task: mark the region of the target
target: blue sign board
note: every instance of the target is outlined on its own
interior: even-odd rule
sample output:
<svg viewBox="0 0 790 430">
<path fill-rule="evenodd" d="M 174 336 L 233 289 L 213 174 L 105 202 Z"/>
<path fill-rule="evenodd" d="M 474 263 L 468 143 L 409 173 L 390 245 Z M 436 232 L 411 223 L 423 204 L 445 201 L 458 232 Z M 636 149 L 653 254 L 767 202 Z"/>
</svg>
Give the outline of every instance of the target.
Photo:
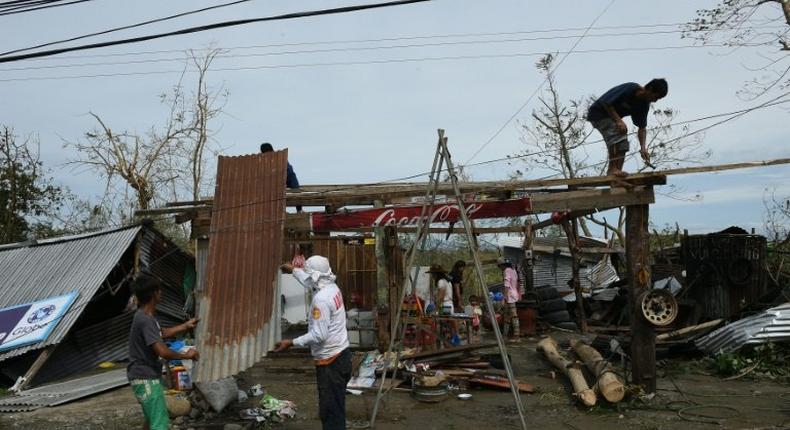
<svg viewBox="0 0 790 430">
<path fill-rule="evenodd" d="M 9 308 L 0 309 L 0 351 L 12 349 L 45 340 L 72 304 L 77 295 L 77 291 L 65 295 L 41 300 L 33 303 L 20 305 Z"/>
</svg>

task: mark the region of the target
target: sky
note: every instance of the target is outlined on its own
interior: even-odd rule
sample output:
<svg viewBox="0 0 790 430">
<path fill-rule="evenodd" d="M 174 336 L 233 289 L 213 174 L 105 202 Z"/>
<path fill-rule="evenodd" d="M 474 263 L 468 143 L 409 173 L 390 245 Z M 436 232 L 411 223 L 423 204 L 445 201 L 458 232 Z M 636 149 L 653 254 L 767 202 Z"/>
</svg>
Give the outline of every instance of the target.
<svg viewBox="0 0 790 430">
<path fill-rule="evenodd" d="M 670 107 L 678 111 L 677 122 L 749 108 L 781 94 L 781 90 L 754 101 L 745 100 L 736 93 L 755 73 L 747 68 L 760 64 L 768 48 L 747 47 L 732 51 L 719 47 L 700 47 L 681 37 L 676 24 L 695 18 L 694 10 L 715 5 L 713 1 L 592 0 L 583 2 L 436 0 L 424 3 L 344 14 L 253 24 L 134 44 L 69 53 L 42 59 L 0 64 L 0 123 L 13 126 L 19 135 L 35 134 L 41 141 L 41 157 L 57 181 L 84 198 L 97 198 L 104 185 L 93 173 L 75 171 L 67 162 L 76 158 L 73 149 L 63 147 L 64 141 L 77 141 L 96 125 L 89 112 L 98 114 L 114 129 L 143 133 L 152 126 L 161 126 L 167 113 L 158 96 L 178 82 L 186 49 L 227 48 L 227 56 L 216 59 L 208 76 L 209 86 L 229 91 L 224 111 L 212 124 L 216 146 L 227 155 L 253 153 L 264 140 L 289 149 L 289 156 L 302 184 L 368 183 L 400 178 L 429 171 L 438 128 L 445 128 L 454 161 L 464 163 L 499 159 L 525 150 L 518 124 L 527 123 L 539 100 L 530 97 L 544 82 L 534 63 L 544 53 L 557 53 L 562 62 L 554 72 L 561 97 L 566 101 L 598 95 L 621 82 L 645 83 L 656 76 L 669 80 L 669 96 L 656 104 L 657 108 Z M 769 192 L 790 196 L 790 167 L 780 166 L 709 174 L 673 176 L 667 181 L 681 191 L 668 198 L 669 188 L 660 188 L 650 218 L 655 225 L 676 224 L 694 233 L 717 231 L 732 225 L 760 229 L 763 223 L 763 200 Z M 0 16 L 0 49 L 6 51 L 222 3 L 218 1 L 93 1 L 23 14 Z M 706 165 L 789 157 L 787 139 L 788 104 L 758 110 L 704 131 L 701 149 L 712 153 Z M 136 36 L 222 21 L 357 4 L 352 1 L 252 1 L 175 20 L 89 39 L 94 41 Z M 526 179 L 544 177 L 551 172 L 498 161 L 466 169 L 473 180 L 504 180 L 518 168 Z M 603 160 L 604 149 L 601 143 L 587 146 L 591 160 Z M 777 18 L 777 9 L 764 8 L 753 19 Z M 712 124 L 720 119 L 692 123 L 690 131 Z M 638 157 L 628 161 L 626 169 L 636 170 Z M 187 73 L 184 84 L 188 87 L 196 75 Z"/>
</svg>

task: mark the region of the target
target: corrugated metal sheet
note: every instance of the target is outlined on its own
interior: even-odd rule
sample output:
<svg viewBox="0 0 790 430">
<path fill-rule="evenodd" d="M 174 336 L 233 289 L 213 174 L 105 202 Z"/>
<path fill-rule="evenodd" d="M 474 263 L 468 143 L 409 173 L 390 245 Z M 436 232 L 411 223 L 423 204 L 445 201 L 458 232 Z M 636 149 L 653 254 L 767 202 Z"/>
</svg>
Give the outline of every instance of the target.
<svg viewBox="0 0 790 430">
<path fill-rule="evenodd" d="M 57 380 L 86 371 L 97 369 L 99 364 L 103 362 L 120 362 L 128 359 L 128 352 L 129 334 L 134 312 L 130 311 L 104 321 L 82 329 L 76 330 L 57 347 L 33 380 L 33 385 L 38 385 L 45 382 Z"/>
<path fill-rule="evenodd" d="M 285 209 L 285 187 L 287 163 L 287 150 L 269 153 L 237 157 L 219 157 L 216 186 L 209 239 L 209 248 L 204 289 L 198 300 L 198 314 L 201 319 L 196 336 L 201 358 L 196 364 L 194 377 L 196 382 L 213 381 L 233 375 L 252 366 L 270 350 L 279 335 L 279 294 L 277 270 L 283 261 L 282 250 Z"/>
<path fill-rule="evenodd" d="M 0 399 L 0 412 L 9 412 L 28 411 L 46 407 L 56 406 L 128 384 L 125 369 L 117 369 L 82 378 L 22 391 L 16 395 Z"/>
<path fill-rule="evenodd" d="M 0 252 L 0 308 L 3 308 L 78 291 L 78 296 L 74 302 L 45 341 L 22 347 L 0 354 L 0 361 L 23 354 L 29 351 L 56 344 L 62 341 L 83 310 L 133 241 L 142 227 L 133 227 L 103 231 L 94 233 L 43 241 L 34 245 L 19 247 L 4 247 Z"/>
<path fill-rule="evenodd" d="M 759 314 L 741 319 L 726 325 L 706 335 L 695 341 L 696 346 L 701 350 L 708 353 L 727 352 L 733 352 L 748 344 L 757 344 L 761 343 L 786 341 L 790 340 L 790 302 L 777 307 L 771 308 Z"/>
</svg>

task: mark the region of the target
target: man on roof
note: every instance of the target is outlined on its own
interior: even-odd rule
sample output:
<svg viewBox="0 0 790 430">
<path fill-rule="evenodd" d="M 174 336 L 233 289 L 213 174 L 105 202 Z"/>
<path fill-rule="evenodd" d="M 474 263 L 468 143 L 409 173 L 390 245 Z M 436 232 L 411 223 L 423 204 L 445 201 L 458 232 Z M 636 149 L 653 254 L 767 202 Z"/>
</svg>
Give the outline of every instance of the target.
<svg viewBox="0 0 790 430">
<path fill-rule="evenodd" d="M 638 127 L 637 135 L 640 145 L 640 155 L 647 165 L 651 164 L 646 142 L 647 115 L 650 108 L 650 104 L 666 96 L 668 92 L 668 85 L 666 79 L 658 78 L 650 81 L 644 87 L 636 83 L 630 82 L 613 87 L 597 99 L 589 108 L 587 118 L 601 134 L 606 144 L 608 155 L 608 165 L 607 174 L 622 177 L 628 175 L 622 170 L 629 145 L 627 134 L 629 129 L 622 118 L 630 116 L 634 125 Z"/>
</svg>

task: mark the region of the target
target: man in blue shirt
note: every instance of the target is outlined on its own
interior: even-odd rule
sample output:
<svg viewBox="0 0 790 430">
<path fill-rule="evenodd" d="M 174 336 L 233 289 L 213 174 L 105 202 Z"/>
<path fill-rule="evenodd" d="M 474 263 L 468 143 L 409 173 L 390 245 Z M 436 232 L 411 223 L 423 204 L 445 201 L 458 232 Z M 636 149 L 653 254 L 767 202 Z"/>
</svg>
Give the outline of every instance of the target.
<svg viewBox="0 0 790 430">
<path fill-rule="evenodd" d="M 638 127 L 637 135 L 640 143 L 640 154 L 645 162 L 649 164 L 649 153 L 646 146 L 646 137 L 647 115 L 650 108 L 650 104 L 666 96 L 668 91 L 668 85 L 665 79 L 653 79 L 643 87 L 636 83 L 625 83 L 610 89 L 595 101 L 588 110 L 587 118 L 602 135 L 606 144 L 608 152 L 608 164 L 607 175 L 627 176 L 622 169 L 629 146 L 627 135 L 628 127 L 622 119 L 626 116 L 630 116 L 634 125 Z"/>
<path fill-rule="evenodd" d="M 286 188 L 293 189 L 299 189 L 299 182 L 291 164 L 288 162 L 287 169 Z M 261 153 L 273 152 L 273 148 L 271 144 L 267 142 L 262 143 L 260 147 Z"/>
</svg>

